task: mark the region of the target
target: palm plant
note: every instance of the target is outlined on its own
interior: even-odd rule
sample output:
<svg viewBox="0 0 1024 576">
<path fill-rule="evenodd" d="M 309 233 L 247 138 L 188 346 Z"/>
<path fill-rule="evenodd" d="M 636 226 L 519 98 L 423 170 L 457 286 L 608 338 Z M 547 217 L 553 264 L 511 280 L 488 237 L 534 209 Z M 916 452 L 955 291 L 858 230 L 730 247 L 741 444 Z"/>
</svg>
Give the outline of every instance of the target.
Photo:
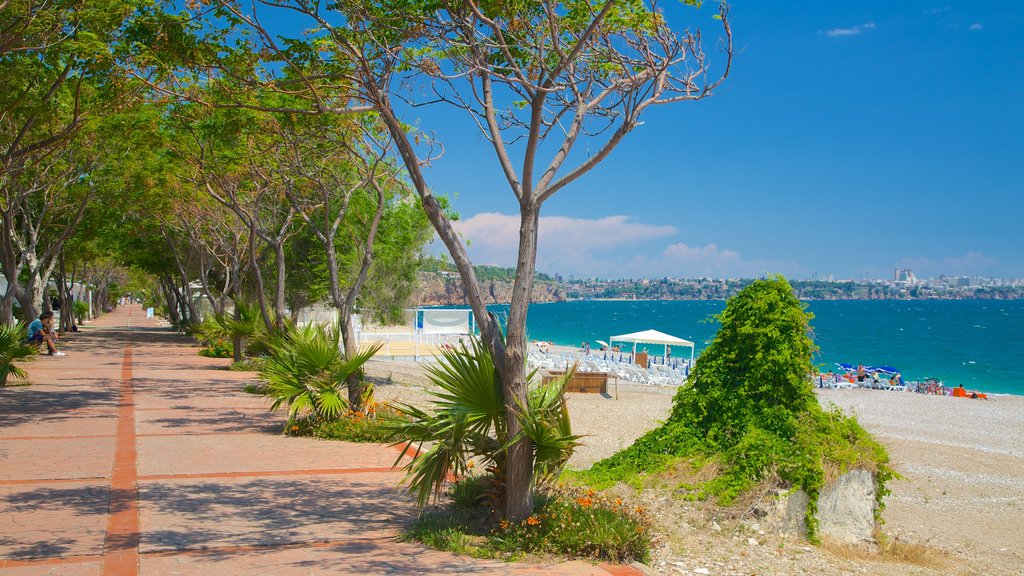
<svg viewBox="0 0 1024 576">
<path fill-rule="evenodd" d="M 265 333 L 265 327 L 257 305 L 238 300 L 235 304 L 235 310 L 233 314 L 221 313 L 210 315 L 204 318 L 197 331 L 200 338 L 208 342 L 219 340 L 226 340 L 233 342 L 233 360 L 237 362 L 241 361 L 242 352 L 247 346 L 257 342 Z"/>
<path fill-rule="evenodd" d="M 361 368 L 380 348 L 379 343 L 347 360 L 342 352 L 341 331 L 338 326 L 325 326 L 318 324 L 310 324 L 301 328 L 288 326 L 283 332 L 269 335 L 266 342 L 270 353 L 259 371 L 266 383 L 264 394 L 273 400 L 270 410 L 277 410 L 286 406 L 288 413 L 286 427 L 292 426 L 298 417 L 308 414 L 322 420 L 336 419 L 348 406 L 346 379 Z"/>
<path fill-rule="evenodd" d="M 453 349 L 444 350 L 438 364 L 428 368 L 428 377 L 440 390 L 433 393 L 433 412 L 406 405 L 396 405 L 396 409 L 411 421 L 393 424 L 392 438 L 400 443 L 417 444 L 421 450 L 426 442 L 434 443 L 404 467 L 409 492 L 415 494 L 421 506 L 440 495 L 449 479 L 465 477 L 470 468 L 470 462 L 479 462 L 491 473 L 492 497 L 501 500 L 504 492 L 500 488 L 505 478 L 507 449 L 521 438 L 508 435 L 509 415 L 505 408 L 499 375 L 487 348 L 474 338 L 468 348 L 464 343 Z M 533 441 L 533 479 L 535 487 L 556 477 L 579 444 L 579 436 L 572 434 L 570 420 L 564 399 L 565 385 L 575 371 L 575 367 L 559 378 L 546 383 L 538 382 L 536 370 L 528 375 L 527 407 L 520 407 L 518 415 L 524 434 Z M 500 502 L 492 502 L 495 510 L 504 510 Z"/>
<path fill-rule="evenodd" d="M 25 343 L 26 327 L 23 322 L 12 325 L 0 325 L 0 386 L 5 386 L 9 377 L 24 378 L 28 375 L 24 370 L 12 363 L 17 361 L 31 359 L 38 351 L 38 346 Z"/>
</svg>

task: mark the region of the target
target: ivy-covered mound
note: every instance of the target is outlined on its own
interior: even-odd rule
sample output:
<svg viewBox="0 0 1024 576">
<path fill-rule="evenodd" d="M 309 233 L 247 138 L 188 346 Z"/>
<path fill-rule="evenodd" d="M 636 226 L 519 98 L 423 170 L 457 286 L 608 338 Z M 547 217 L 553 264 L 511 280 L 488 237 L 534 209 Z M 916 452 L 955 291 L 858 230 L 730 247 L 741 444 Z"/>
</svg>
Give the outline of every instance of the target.
<svg viewBox="0 0 1024 576">
<path fill-rule="evenodd" d="M 809 336 L 809 315 L 784 278 L 777 277 L 757 281 L 734 296 L 717 319 L 722 324 L 715 339 L 699 358 L 687 385 L 678 390 L 670 417 L 662 426 L 648 433 L 630 447 L 598 463 L 582 476 L 599 486 L 621 481 L 636 483 L 641 473 L 654 473 L 674 467 L 685 460 L 698 467 L 715 464 L 720 472 L 713 478 L 692 487 L 694 497 L 715 496 L 722 505 L 729 505 L 736 497 L 774 475 L 785 486 L 803 488 L 811 498 L 807 514 L 808 536 L 814 540 L 817 526 L 814 516 L 818 494 L 825 482 L 856 466 L 875 472 L 879 514 L 887 480 L 892 477 L 886 451 L 853 419 L 835 408 L 823 411 L 817 400 L 809 376 L 813 373 L 812 356 L 816 348 Z"/>
</svg>

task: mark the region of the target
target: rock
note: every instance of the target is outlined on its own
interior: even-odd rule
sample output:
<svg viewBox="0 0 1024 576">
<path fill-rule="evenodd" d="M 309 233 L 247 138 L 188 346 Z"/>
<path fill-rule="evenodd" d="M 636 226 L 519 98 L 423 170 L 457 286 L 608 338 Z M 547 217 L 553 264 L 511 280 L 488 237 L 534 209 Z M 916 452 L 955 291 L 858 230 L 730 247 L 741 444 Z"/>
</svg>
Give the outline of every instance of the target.
<svg viewBox="0 0 1024 576">
<path fill-rule="evenodd" d="M 722 530 L 720 525 L 716 522 L 712 522 L 711 527 L 712 531 L 720 531 Z"/>
<path fill-rule="evenodd" d="M 833 483 L 824 487 L 819 496 L 817 517 L 819 524 L 819 536 L 842 543 L 855 545 L 875 543 L 873 535 L 876 524 L 874 514 L 876 505 L 874 476 L 865 469 L 855 469 L 841 476 Z"/>
<path fill-rule="evenodd" d="M 853 545 L 874 544 L 875 510 L 875 485 L 873 475 L 866 470 L 856 469 L 846 473 L 822 489 L 819 495 L 817 517 L 819 527 L 818 536 L 841 543 Z M 807 530 L 805 515 L 809 496 L 801 490 L 789 491 L 776 491 L 775 505 L 768 507 L 768 513 L 764 521 L 771 529 L 780 533 L 806 537 Z"/>
<path fill-rule="evenodd" d="M 710 571 L 706 568 L 696 568 L 693 570 L 694 574 L 705 575 L 709 575 Z"/>
<path fill-rule="evenodd" d="M 747 540 L 747 544 L 751 546 L 757 546 L 760 544 L 759 543 L 756 539 L 752 538 L 748 538 Z"/>
</svg>

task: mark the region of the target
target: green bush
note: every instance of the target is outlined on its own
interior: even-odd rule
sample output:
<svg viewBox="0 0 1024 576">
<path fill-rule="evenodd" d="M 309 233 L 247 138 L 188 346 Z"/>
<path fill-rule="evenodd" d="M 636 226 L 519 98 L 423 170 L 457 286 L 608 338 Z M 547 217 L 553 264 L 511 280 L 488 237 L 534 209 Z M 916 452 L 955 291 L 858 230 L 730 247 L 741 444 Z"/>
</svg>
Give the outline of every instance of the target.
<svg viewBox="0 0 1024 576">
<path fill-rule="evenodd" d="M 536 503 L 535 512 L 518 524 L 499 519 L 478 521 L 488 515 L 475 503 L 493 482 L 485 478 L 470 477 L 453 484 L 449 493 L 459 505 L 451 512 L 424 514 L 404 535 L 405 539 L 418 541 L 438 549 L 487 558 L 518 559 L 528 555 L 551 555 L 568 558 L 620 562 L 649 561 L 651 541 L 650 523 L 643 509 L 626 507 L 621 501 L 606 498 L 592 490 L 559 488 L 541 494 Z"/>
<path fill-rule="evenodd" d="M 829 478 L 853 467 L 864 467 L 876 473 L 879 514 L 887 491 L 884 483 L 893 476 L 885 450 L 855 420 L 834 409 L 825 411 L 819 405 L 808 376 L 813 373 L 811 359 L 815 348 L 808 334 L 810 317 L 784 278 L 758 280 L 729 300 L 725 310 L 717 317 L 721 324 L 719 332 L 697 362 L 687 385 L 678 390 L 670 416 L 662 426 L 645 434 L 630 447 L 594 465 L 591 470 L 574 475 L 578 480 L 602 487 L 621 480 L 635 485 L 642 474 L 657 473 L 686 459 L 697 466 L 715 461 L 720 467 L 719 475 L 702 484 L 688 487 L 694 497 L 712 496 L 725 505 L 772 474 L 790 486 L 802 488 L 811 496 L 807 514 L 810 539 L 815 539 L 816 523 L 814 517 L 818 492 Z"/>
<path fill-rule="evenodd" d="M 82 324 L 84 322 L 89 311 L 89 306 L 87 302 L 80 300 L 75 300 L 73 304 L 73 313 L 76 319 L 78 324 Z"/>
<path fill-rule="evenodd" d="M 231 358 L 233 354 L 232 344 L 228 341 L 222 339 L 208 340 L 207 345 L 196 353 L 201 356 L 215 358 Z"/>
<path fill-rule="evenodd" d="M 385 403 L 373 403 L 366 406 L 366 412 L 349 411 L 332 420 L 325 420 L 314 417 L 305 418 L 297 420 L 286 430 L 286 434 L 294 436 L 304 436 L 317 438 L 352 442 L 383 443 L 389 441 L 395 424 L 407 421 L 401 413 Z"/>
</svg>

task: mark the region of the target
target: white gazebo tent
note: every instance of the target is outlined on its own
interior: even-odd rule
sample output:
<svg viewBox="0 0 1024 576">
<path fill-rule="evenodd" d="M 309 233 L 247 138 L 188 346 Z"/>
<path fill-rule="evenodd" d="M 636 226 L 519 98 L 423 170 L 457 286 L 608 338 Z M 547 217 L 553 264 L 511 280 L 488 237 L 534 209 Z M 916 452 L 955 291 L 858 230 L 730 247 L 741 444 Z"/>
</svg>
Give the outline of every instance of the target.
<svg viewBox="0 0 1024 576">
<path fill-rule="evenodd" d="M 673 336 L 651 329 L 644 331 L 610 337 L 609 342 L 632 342 L 634 356 L 636 352 L 636 347 L 638 343 L 656 344 L 661 344 L 665 346 L 665 355 L 667 358 L 668 346 L 682 346 L 691 348 L 691 365 L 694 359 L 694 343 L 690 341 Z"/>
</svg>

